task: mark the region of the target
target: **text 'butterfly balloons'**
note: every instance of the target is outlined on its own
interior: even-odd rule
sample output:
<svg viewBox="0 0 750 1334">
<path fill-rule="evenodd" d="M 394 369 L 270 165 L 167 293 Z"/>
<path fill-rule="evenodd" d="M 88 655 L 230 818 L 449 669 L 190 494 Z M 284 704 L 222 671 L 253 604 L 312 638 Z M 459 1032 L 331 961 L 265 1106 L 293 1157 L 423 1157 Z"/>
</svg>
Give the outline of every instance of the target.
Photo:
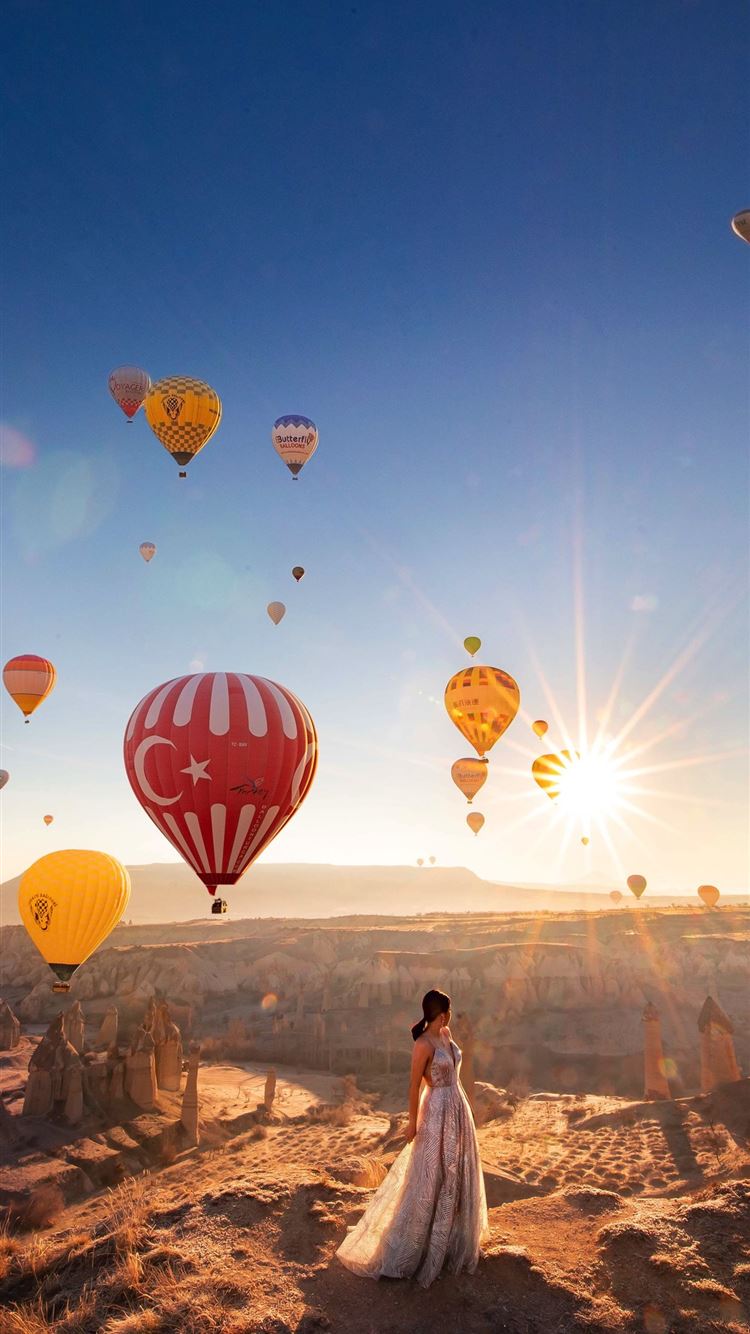
<svg viewBox="0 0 750 1334">
<path fill-rule="evenodd" d="M 56 680 L 56 670 L 52 663 L 45 658 L 30 654 L 24 654 L 11 659 L 7 662 L 3 671 L 3 682 L 8 692 L 22 712 L 27 723 L 31 715 L 47 697 L 54 687 Z"/>
<path fill-rule="evenodd" d="M 483 786 L 486 781 L 488 773 L 488 761 L 469 757 L 456 760 L 451 768 L 451 777 L 470 805 L 474 797 Z"/>
<path fill-rule="evenodd" d="M 305 464 L 312 456 L 317 448 L 319 441 L 318 429 L 313 421 L 301 415 L 285 415 L 276 420 L 272 429 L 272 441 L 275 450 L 292 474 L 293 480 L 298 480 L 298 476 Z"/>
<path fill-rule="evenodd" d="M 520 692 L 516 681 L 503 670 L 489 666 L 472 666 L 454 675 L 445 688 L 445 708 L 455 725 L 481 758 L 491 749 L 515 718 L 520 704 Z"/>
<path fill-rule="evenodd" d="M 48 854 L 34 863 L 21 877 L 18 893 L 18 904 L 22 921 L 33 942 L 58 979 L 52 988 L 56 991 L 68 991 L 74 972 L 106 938 L 122 916 L 130 897 L 130 880 L 127 870 L 114 858 L 102 852 L 82 850 L 66 850 Z"/>
<path fill-rule="evenodd" d="M 245 673 L 215 672 L 182 676 L 154 688 L 136 707 L 127 726 L 124 744 L 125 769 L 135 796 L 156 826 L 187 862 L 213 896 L 218 885 L 234 885 L 297 811 L 313 781 L 317 763 L 317 732 L 307 709 L 290 691 L 272 681 Z"/>
</svg>

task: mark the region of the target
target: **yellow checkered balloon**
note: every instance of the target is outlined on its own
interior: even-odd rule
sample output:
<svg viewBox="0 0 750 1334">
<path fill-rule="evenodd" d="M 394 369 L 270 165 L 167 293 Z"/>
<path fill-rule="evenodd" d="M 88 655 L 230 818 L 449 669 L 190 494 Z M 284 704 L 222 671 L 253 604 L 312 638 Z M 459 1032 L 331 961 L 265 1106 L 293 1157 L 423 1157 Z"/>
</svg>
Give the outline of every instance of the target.
<svg viewBox="0 0 750 1334">
<path fill-rule="evenodd" d="M 106 938 L 122 916 L 130 897 L 130 880 L 127 870 L 113 857 L 102 852 L 70 849 L 48 854 L 33 863 L 21 877 L 18 894 L 19 909 L 22 920 L 34 944 L 59 980 L 54 985 L 54 990 L 67 991 L 74 972 Z"/>
<path fill-rule="evenodd" d="M 157 437 L 181 468 L 180 476 L 185 476 L 184 469 L 214 434 L 221 420 L 222 406 L 218 394 L 205 382 L 185 376 L 165 377 L 153 384 L 144 401 L 144 408 L 149 425 Z"/>
</svg>

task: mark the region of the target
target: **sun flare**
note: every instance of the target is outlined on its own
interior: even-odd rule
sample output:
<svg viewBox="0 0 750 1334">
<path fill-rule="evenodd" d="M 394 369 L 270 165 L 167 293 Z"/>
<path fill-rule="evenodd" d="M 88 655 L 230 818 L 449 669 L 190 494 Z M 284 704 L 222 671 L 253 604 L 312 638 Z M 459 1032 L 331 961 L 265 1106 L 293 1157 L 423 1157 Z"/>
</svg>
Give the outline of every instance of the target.
<svg viewBox="0 0 750 1334">
<path fill-rule="evenodd" d="M 576 758 L 562 768 L 559 779 L 559 805 L 562 813 L 577 820 L 586 832 L 594 819 L 611 816 L 621 803 L 617 767 L 606 754 L 591 751 Z"/>
</svg>

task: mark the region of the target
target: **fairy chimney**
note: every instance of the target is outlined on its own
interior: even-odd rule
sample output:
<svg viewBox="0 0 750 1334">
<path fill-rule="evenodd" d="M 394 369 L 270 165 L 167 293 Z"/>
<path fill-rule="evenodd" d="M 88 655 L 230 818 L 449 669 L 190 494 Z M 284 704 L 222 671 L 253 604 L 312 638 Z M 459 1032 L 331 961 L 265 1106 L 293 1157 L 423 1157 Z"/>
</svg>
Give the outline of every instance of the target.
<svg viewBox="0 0 750 1334">
<path fill-rule="evenodd" d="M 79 1001 L 75 1000 L 64 1016 L 63 1024 L 65 1035 L 68 1041 L 79 1054 L 83 1053 L 85 1042 L 85 1018 Z"/>
<path fill-rule="evenodd" d="M 158 1087 L 168 1091 L 179 1091 L 181 1079 L 183 1056 L 183 1048 L 179 1028 L 168 1018 L 168 1010 L 166 1016 L 162 1015 L 159 1032 L 163 1033 L 163 1039 L 156 1047 L 156 1075 Z"/>
<path fill-rule="evenodd" d="M 20 1043 L 20 1022 L 6 1001 L 2 1000 L 0 1004 L 0 1051 L 12 1050 Z"/>
<path fill-rule="evenodd" d="M 649 1100 L 661 1100 L 671 1098 L 671 1093 L 665 1071 L 665 1064 L 662 1044 L 659 1012 L 652 1003 L 648 1002 L 645 1007 L 642 1016 L 644 1040 L 644 1097 Z"/>
<path fill-rule="evenodd" d="M 698 1026 L 701 1036 L 701 1092 L 707 1093 L 720 1083 L 739 1080 L 741 1075 L 736 1059 L 733 1036 L 734 1028 L 729 1018 L 709 994 L 705 1001 L 698 1019 Z"/>
<path fill-rule="evenodd" d="M 109 1006 L 103 1018 L 96 1041 L 96 1046 L 104 1050 L 109 1051 L 111 1047 L 117 1043 L 118 1031 L 118 1011 L 116 1006 Z"/>
<path fill-rule="evenodd" d="M 197 1145 L 199 1141 L 199 1117 L 197 1081 L 200 1056 L 200 1044 L 193 1042 L 190 1047 L 188 1058 L 188 1066 L 186 1083 L 182 1101 L 181 1122 L 187 1142 L 191 1145 Z"/>
</svg>

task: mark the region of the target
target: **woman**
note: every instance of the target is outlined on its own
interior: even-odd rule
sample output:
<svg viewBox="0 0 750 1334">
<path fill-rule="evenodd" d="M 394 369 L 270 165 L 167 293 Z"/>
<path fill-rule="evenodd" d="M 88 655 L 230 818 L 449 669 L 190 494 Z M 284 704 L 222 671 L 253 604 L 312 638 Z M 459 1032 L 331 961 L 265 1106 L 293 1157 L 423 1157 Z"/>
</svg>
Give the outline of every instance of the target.
<svg viewBox="0 0 750 1334">
<path fill-rule="evenodd" d="M 338 1259 L 356 1274 L 371 1277 L 415 1277 L 426 1288 L 445 1266 L 454 1274 L 465 1268 L 472 1272 L 478 1263 L 480 1242 L 488 1229 L 487 1210 L 478 1146 L 471 1109 L 459 1081 L 461 1052 L 449 1033 L 450 998 L 433 989 L 423 997 L 423 1019 L 411 1029 L 415 1043 L 411 1072 L 407 1143 L 362 1216 L 337 1250 Z M 423 1079 L 427 1087 L 419 1097 Z"/>
</svg>

